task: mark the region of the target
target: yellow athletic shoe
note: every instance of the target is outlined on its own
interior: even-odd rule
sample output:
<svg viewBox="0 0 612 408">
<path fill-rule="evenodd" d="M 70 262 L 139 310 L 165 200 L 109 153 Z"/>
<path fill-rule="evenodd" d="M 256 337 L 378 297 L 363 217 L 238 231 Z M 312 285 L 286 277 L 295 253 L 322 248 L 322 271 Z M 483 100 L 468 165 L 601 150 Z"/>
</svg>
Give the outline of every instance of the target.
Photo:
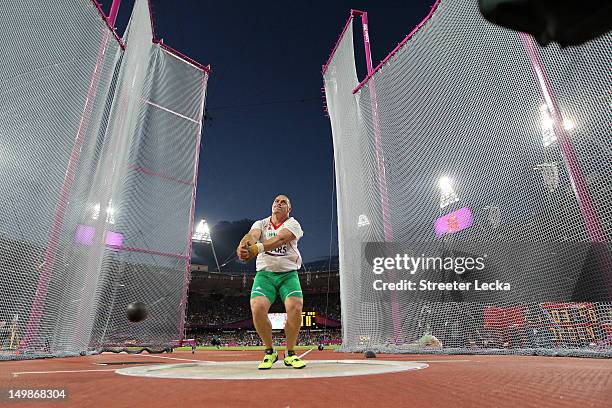
<svg viewBox="0 0 612 408">
<path fill-rule="evenodd" d="M 270 354 L 265 354 L 263 361 L 259 364 L 258 369 L 263 370 L 272 368 L 272 366 L 278 359 L 278 354 L 276 351 Z"/>
<path fill-rule="evenodd" d="M 292 355 L 294 356 L 285 356 L 284 358 L 284 362 L 285 366 L 292 366 L 293 368 L 300 369 L 305 367 L 306 366 L 305 362 L 300 359 L 297 355 Z"/>
</svg>

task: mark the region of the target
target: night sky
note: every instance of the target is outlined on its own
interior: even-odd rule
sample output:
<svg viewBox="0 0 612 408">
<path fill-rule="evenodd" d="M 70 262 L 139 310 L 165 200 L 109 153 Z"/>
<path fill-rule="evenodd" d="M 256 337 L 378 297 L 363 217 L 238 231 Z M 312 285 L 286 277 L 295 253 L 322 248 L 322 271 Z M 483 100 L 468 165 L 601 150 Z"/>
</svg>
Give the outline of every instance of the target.
<svg viewBox="0 0 612 408">
<path fill-rule="evenodd" d="M 208 85 L 207 105 L 198 175 L 195 221 L 205 218 L 213 228 L 218 221 L 232 221 L 246 218 L 259 219 L 269 215 L 273 198 L 280 193 L 286 194 L 292 199 L 293 213 L 305 232 L 299 246 L 304 259 L 308 261 L 329 256 L 331 238 L 333 254 L 337 254 L 337 233 L 333 187 L 333 149 L 330 123 L 323 110 L 321 67 L 327 60 L 349 15 L 351 8 L 368 12 L 372 58 L 375 67 L 428 13 L 434 0 L 390 1 L 351 1 L 267 2 L 227 1 L 152 0 L 157 36 L 167 44 L 203 64 L 211 64 L 212 70 Z M 357 71 L 360 80 L 366 76 L 361 27 L 355 25 Z M 123 0 L 117 24 L 121 36 L 124 31 L 134 0 Z M 113 0 L 104 0 L 101 5 L 107 13 Z"/>
</svg>

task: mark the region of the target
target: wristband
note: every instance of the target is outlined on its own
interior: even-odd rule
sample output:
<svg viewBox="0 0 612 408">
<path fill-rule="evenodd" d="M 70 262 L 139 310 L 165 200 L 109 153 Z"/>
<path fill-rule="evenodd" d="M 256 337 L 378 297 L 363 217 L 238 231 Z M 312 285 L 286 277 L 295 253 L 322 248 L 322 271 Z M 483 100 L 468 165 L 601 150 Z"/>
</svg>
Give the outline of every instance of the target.
<svg viewBox="0 0 612 408">
<path fill-rule="evenodd" d="M 253 257 L 265 251 L 263 243 L 259 242 L 259 243 L 252 245 L 249 246 L 248 249 L 251 257 Z"/>
</svg>

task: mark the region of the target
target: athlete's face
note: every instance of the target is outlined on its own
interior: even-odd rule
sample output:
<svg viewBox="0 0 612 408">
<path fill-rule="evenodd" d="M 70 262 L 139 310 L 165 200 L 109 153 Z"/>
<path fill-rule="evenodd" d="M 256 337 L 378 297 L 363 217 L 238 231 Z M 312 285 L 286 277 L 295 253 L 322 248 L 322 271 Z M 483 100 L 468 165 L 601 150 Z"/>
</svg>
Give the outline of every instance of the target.
<svg viewBox="0 0 612 408">
<path fill-rule="evenodd" d="M 272 205 L 272 213 L 281 216 L 288 216 L 291 209 L 290 204 L 289 198 L 283 195 L 278 195 L 275 199 Z"/>
</svg>

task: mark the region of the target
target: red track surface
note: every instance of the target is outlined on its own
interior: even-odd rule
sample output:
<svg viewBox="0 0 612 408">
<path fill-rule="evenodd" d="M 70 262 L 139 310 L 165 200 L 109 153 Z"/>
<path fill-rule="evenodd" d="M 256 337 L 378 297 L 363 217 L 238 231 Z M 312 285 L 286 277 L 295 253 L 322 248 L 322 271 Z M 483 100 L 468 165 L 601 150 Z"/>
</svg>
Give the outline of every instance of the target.
<svg viewBox="0 0 612 408">
<path fill-rule="evenodd" d="M 93 356 L 57 359 L 0 362 L 0 406 L 5 407 L 172 407 L 355 407 L 513 407 L 609 407 L 612 400 L 612 360 L 544 357 L 477 356 L 379 355 L 377 359 L 420 361 L 430 362 L 427 369 L 392 374 L 318 379 L 274 380 L 182 380 L 132 377 L 116 374 L 113 370 L 130 366 L 107 366 L 94 363 L 147 361 L 154 364 L 189 362 L 174 359 L 221 361 L 259 360 L 261 352 L 244 351 L 199 351 L 194 355 L 189 352 L 176 352 L 171 354 L 149 355 L 106 354 Z M 67 397 L 62 401 L 19 401 L 8 398 L 8 389 L 66 389 Z M 325 359 L 362 359 L 362 355 L 312 350 L 304 360 Z M 110 370 L 106 371 L 55 373 L 49 371 Z M 288 369 L 278 362 L 274 369 Z M 34 371 L 47 373 L 24 373 Z"/>
</svg>

